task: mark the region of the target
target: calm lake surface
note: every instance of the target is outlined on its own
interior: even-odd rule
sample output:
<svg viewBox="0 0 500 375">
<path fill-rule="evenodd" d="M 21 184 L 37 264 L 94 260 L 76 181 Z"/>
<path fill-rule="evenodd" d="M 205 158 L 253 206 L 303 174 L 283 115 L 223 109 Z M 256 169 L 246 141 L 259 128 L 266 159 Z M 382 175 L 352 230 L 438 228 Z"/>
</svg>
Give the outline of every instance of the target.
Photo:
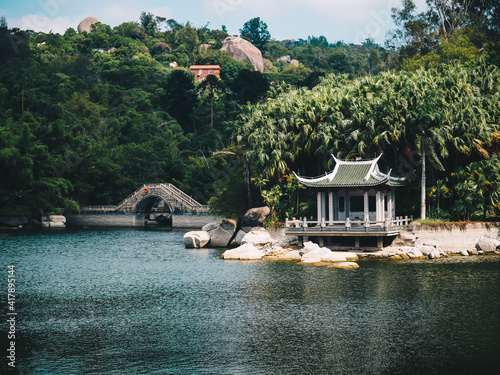
<svg viewBox="0 0 500 375">
<path fill-rule="evenodd" d="M 16 266 L 16 372 L 7 370 L 5 357 L 6 325 L 2 324 L 2 373 L 37 374 L 423 374 L 498 374 L 500 366 L 500 256 L 458 257 L 429 261 L 361 261 L 359 270 L 344 270 L 271 261 L 225 261 L 219 258 L 223 250 L 207 249 L 183 249 L 183 231 L 135 229 L 63 230 L 48 231 L 12 231 L 0 233 L 2 273 L 1 313 L 5 322 L 7 307 L 7 265 Z"/>
</svg>

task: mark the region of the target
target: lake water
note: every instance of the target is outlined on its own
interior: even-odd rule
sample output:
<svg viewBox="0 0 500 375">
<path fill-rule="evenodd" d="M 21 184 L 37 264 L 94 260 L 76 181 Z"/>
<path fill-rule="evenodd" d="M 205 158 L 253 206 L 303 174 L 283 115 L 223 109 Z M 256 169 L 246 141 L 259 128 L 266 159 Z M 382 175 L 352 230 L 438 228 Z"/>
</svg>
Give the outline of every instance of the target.
<svg viewBox="0 0 500 375">
<path fill-rule="evenodd" d="M 345 270 L 272 261 L 225 261 L 219 258 L 223 250 L 207 249 L 183 249 L 183 231 L 135 229 L 63 230 L 53 231 L 13 231 L 0 233 L 2 266 L 0 306 L 2 317 L 2 374 L 344 374 L 498 374 L 500 362 L 500 256 L 458 257 L 436 260 L 388 261 L 362 261 L 358 270 Z M 16 280 L 16 372 L 7 368 L 6 350 L 7 267 L 15 264 Z"/>
</svg>

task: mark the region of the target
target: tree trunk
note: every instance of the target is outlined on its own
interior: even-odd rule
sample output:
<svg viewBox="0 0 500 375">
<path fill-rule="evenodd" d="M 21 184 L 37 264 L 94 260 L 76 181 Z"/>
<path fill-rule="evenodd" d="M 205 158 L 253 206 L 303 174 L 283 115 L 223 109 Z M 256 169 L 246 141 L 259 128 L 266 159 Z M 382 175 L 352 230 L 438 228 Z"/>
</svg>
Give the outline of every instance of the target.
<svg viewBox="0 0 500 375">
<path fill-rule="evenodd" d="M 437 0 L 435 0 L 434 3 L 435 3 L 436 11 L 438 14 L 440 18 L 443 32 L 445 37 L 445 40 L 448 41 L 448 35 L 446 27 L 444 10 L 443 9 L 441 4 L 439 4 Z"/>
<path fill-rule="evenodd" d="M 422 167 L 421 188 L 421 211 L 420 216 L 422 220 L 426 220 L 426 183 L 425 170 L 426 172 L 425 161 L 426 156 L 425 153 L 425 149 L 422 147 L 421 157 L 422 161 Z"/>
<path fill-rule="evenodd" d="M 251 191 L 251 185 L 250 170 L 248 160 L 245 160 L 246 177 L 247 183 L 247 205 L 248 209 L 254 208 L 253 207 L 253 203 Z"/>
</svg>

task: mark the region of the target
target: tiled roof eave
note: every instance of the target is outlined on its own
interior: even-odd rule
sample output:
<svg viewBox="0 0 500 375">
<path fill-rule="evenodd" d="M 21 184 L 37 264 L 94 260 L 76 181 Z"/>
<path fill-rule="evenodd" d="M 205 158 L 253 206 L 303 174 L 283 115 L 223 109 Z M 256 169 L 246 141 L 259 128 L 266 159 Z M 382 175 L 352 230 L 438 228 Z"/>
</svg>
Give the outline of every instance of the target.
<svg viewBox="0 0 500 375">
<path fill-rule="evenodd" d="M 373 187 L 385 185 L 392 186 L 394 185 L 388 184 L 387 185 L 387 181 L 383 181 L 381 182 L 361 184 L 327 184 L 321 185 L 323 184 L 316 184 L 312 183 L 312 184 L 303 183 L 305 186 L 313 188 L 358 188 Z"/>
</svg>

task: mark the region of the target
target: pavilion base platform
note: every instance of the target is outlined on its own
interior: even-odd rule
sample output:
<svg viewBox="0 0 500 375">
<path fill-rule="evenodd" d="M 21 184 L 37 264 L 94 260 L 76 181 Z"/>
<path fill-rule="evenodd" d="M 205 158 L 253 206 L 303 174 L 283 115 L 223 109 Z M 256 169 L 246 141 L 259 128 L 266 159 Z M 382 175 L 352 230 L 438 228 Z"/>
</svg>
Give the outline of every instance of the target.
<svg viewBox="0 0 500 375">
<path fill-rule="evenodd" d="M 381 232 L 329 232 L 307 231 L 286 231 L 286 235 L 298 236 L 298 245 L 299 247 L 303 246 L 304 239 L 317 243 L 321 248 L 325 246 L 332 249 L 347 250 L 351 248 L 358 249 L 362 249 L 365 251 L 377 251 L 381 249 L 385 246 L 389 246 L 397 235 L 399 235 L 399 231 Z"/>
</svg>

